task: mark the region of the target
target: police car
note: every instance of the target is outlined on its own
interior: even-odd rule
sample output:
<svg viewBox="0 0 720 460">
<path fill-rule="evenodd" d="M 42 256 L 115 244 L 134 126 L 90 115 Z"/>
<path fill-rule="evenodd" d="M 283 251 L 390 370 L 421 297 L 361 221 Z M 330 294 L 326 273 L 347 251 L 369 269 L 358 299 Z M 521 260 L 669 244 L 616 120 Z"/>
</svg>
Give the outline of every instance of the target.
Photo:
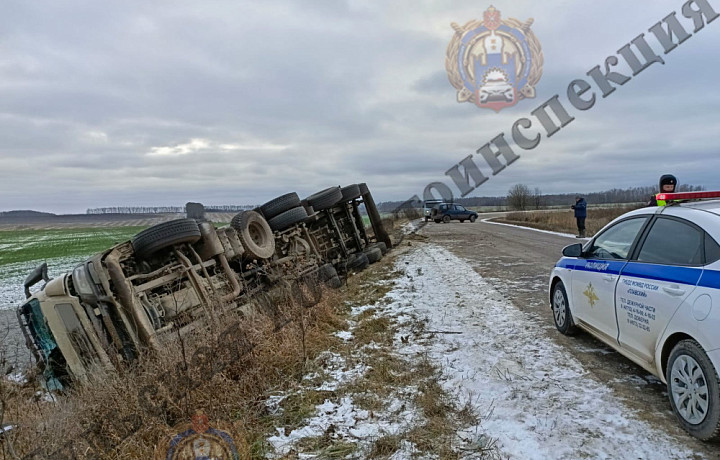
<svg viewBox="0 0 720 460">
<path fill-rule="evenodd" d="M 657 202 L 668 201 L 668 206 L 648 207 L 628 212 L 611 222 L 587 243 L 568 245 L 551 273 L 549 286 L 550 302 L 556 327 L 562 334 L 571 335 L 580 328 L 595 336 L 662 380 L 667 386 L 671 406 L 684 429 L 699 439 L 707 440 L 720 438 L 720 386 L 718 374 L 720 367 L 720 244 L 720 200 L 705 200 L 720 197 L 720 192 L 658 193 Z"/>
</svg>

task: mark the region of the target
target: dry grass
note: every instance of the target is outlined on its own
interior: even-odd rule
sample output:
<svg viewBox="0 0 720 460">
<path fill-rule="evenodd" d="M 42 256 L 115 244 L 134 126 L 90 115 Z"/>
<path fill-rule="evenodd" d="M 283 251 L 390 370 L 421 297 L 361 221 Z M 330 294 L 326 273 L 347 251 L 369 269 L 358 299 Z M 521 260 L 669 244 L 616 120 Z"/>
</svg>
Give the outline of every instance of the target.
<svg viewBox="0 0 720 460">
<path fill-rule="evenodd" d="M 6 438 L 3 446 L 4 458 L 98 458 L 103 459 L 152 458 L 157 445 L 174 433 L 174 427 L 189 420 L 196 410 L 204 411 L 211 421 L 221 421 L 230 426 L 237 444 L 245 453 L 244 458 L 264 458 L 268 449 L 264 440 L 272 426 L 267 417 L 264 402 L 270 392 L 290 388 L 302 378 L 310 361 L 319 353 L 337 345 L 338 339 L 331 334 L 343 321 L 336 315 L 340 300 L 336 293 L 328 292 L 321 303 L 312 308 L 293 307 L 292 303 L 279 306 L 293 321 L 276 333 L 274 320 L 262 314 L 250 319 L 236 312 L 226 312 L 221 319 L 221 331 L 207 324 L 195 333 L 184 336 L 167 347 L 160 355 L 142 357 L 141 364 L 118 373 L 98 373 L 85 385 L 78 385 L 49 402 L 36 394 L 37 388 L 31 383 L 21 386 L 2 381 L 0 393 L 5 410 L 4 419 L 19 423 L 21 428 Z M 326 395 L 307 393 L 300 397 L 286 401 L 289 410 L 284 411 L 285 425 L 298 425 Z M 238 327 L 226 327 L 234 323 Z"/>
<path fill-rule="evenodd" d="M 570 233 L 577 233 L 576 219 L 572 210 L 568 209 L 567 211 L 547 211 L 525 212 L 515 212 L 509 213 L 503 218 L 494 219 L 495 221 L 520 225 L 546 230 Z M 613 219 L 629 211 L 643 207 L 639 205 L 596 208 L 588 208 L 588 215 L 586 221 L 586 230 L 587 236 L 592 236 Z"/>
</svg>

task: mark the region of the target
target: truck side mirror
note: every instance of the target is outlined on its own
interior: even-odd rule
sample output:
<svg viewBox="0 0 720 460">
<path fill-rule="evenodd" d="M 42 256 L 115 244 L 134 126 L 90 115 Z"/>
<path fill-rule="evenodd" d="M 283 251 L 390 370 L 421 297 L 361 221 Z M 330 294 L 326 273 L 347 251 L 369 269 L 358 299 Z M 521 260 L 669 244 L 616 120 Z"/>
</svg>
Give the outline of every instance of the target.
<svg viewBox="0 0 720 460">
<path fill-rule="evenodd" d="M 562 253 L 563 256 L 568 257 L 580 257 L 582 254 L 582 244 L 580 243 L 576 243 L 567 246 L 563 248 Z"/>
<path fill-rule="evenodd" d="M 47 272 L 47 263 L 43 263 L 31 272 L 26 278 L 24 284 L 25 294 L 27 298 L 31 297 L 30 288 L 41 280 L 48 282 L 49 278 Z"/>
</svg>

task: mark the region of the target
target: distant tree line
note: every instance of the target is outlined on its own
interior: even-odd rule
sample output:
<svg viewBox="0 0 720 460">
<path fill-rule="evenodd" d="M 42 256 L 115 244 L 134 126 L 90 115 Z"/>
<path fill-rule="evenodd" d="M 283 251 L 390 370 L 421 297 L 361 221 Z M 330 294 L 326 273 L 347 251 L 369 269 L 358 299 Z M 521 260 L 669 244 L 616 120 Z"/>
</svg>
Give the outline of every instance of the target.
<svg viewBox="0 0 720 460">
<path fill-rule="evenodd" d="M 653 194 L 658 193 L 658 185 L 623 189 L 614 188 L 606 191 L 586 193 L 542 194 L 537 186 L 532 190 L 527 185 L 517 184 L 510 189 L 507 196 L 456 198 L 455 202 L 467 207 L 484 207 L 488 206 L 501 207 L 506 207 L 510 209 L 540 209 L 551 206 L 569 205 L 575 202 L 575 195 L 582 195 L 589 204 L 634 203 L 647 202 Z M 378 203 L 378 209 L 382 212 L 392 212 L 406 202 L 398 201 Z M 693 185 L 680 184 L 677 188 L 677 192 L 703 191 L 705 187 Z"/>
<path fill-rule="evenodd" d="M 86 214 L 154 214 L 177 213 L 185 213 L 185 206 L 121 206 L 119 207 L 107 207 L 91 208 L 87 209 Z M 254 209 L 256 205 L 210 205 L 205 207 L 206 212 L 237 212 L 250 209 Z"/>
</svg>

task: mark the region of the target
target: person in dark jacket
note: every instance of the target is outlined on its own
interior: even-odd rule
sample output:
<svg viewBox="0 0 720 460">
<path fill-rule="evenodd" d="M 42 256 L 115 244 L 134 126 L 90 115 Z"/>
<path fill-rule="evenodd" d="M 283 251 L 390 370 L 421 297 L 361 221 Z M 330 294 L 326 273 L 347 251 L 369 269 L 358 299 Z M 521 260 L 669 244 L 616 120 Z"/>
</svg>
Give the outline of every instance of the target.
<svg viewBox="0 0 720 460">
<path fill-rule="evenodd" d="M 574 215 L 576 219 L 577 223 L 578 233 L 577 238 L 585 238 L 585 222 L 587 214 L 587 205 L 586 201 L 580 195 L 576 196 L 576 200 L 575 204 L 570 207 L 574 210 Z"/>
<path fill-rule="evenodd" d="M 675 176 L 670 174 L 662 175 L 659 181 L 659 193 L 674 193 L 677 185 L 677 180 Z M 657 202 L 656 195 L 652 195 L 646 206 L 663 206 L 667 203 L 663 202 Z"/>
</svg>

